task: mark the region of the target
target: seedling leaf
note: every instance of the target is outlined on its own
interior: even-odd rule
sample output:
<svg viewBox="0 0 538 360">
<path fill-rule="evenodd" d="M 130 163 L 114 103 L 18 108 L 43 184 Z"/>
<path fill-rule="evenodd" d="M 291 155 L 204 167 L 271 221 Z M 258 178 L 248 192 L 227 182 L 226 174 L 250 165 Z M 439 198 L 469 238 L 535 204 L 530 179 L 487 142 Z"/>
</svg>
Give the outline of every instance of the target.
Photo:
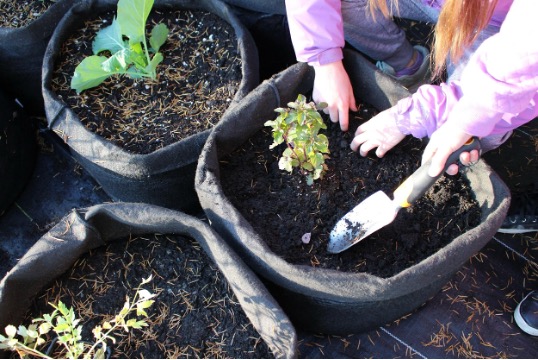
<svg viewBox="0 0 538 360">
<path fill-rule="evenodd" d="M 168 28 L 162 23 L 155 25 L 152 30 L 150 38 L 150 45 L 153 50 L 154 53 L 157 53 L 166 40 L 168 36 L 169 32 Z"/>
<path fill-rule="evenodd" d="M 153 57 L 151 61 L 145 69 L 146 73 L 155 73 L 157 65 L 163 60 L 163 55 L 160 53 L 156 53 Z"/>
<path fill-rule="evenodd" d="M 100 84 L 106 79 L 112 75 L 112 74 L 103 69 L 103 63 L 109 59 L 105 57 L 93 55 L 86 58 L 78 65 L 70 85 L 78 93 L 86 89 L 94 87 Z"/>
<path fill-rule="evenodd" d="M 139 42 L 143 42 L 145 39 L 145 25 L 148 17 L 153 5 L 153 0 L 139 0 L 135 1 L 131 0 L 119 0 L 117 7 L 117 17 L 121 27 L 121 33 L 129 38 L 130 43 Z"/>
<path fill-rule="evenodd" d="M 121 29 L 117 20 L 115 18 L 111 25 L 101 30 L 97 33 L 95 38 L 92 44 L 92 48 L 94 55 L 98 55 L 101 52 L 107 50 L 114 53 L 126 48 L 121 32 Z"/>
<path fill-rule="evenodd" d="M 111 75 L 118 74 L 125 74 L 133 78 L 150 77 L 156 79 L 156 66 L 163 61 L 163 55 L 157 51 L 166 40 L 169 32 L 165 24 L 158 24 L 153 28 L 150 40 L 150 44 L 155 55 L 151 59 L 145 35 L 146 22 L 155 0 L 119 0 L 117 6 L 117 16 L 113 21 L 111 25 L 99 31 L 92 45 L 93 55 L 83 60 L 77 67 L 71 82 L 71 87 L 79 93 L 84 90 L 98 85 Z M 112 54 L 109 58 L 97 56 L 104 51 L 108 51 Z M 124 37 L 128 37 L 129 41 L 124 41 Z"/>
</svg>

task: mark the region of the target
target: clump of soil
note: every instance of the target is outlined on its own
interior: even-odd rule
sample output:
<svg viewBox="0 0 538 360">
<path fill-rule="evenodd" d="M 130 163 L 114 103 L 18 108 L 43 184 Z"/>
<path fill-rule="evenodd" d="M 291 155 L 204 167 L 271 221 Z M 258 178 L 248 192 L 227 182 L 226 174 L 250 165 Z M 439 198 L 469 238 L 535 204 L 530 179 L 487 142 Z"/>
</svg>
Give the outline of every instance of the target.
<svg viewBox="0 0 538 360">
<path fill-rule="evenodd" d="M 304 178 L 294 170 L 293 176 L 278 168 L 278 160 L 285 144 L 269 151 L 272 138 L 269 128 L 264 128 L 229 156 L 221 160 L 221 181 L 224 193 L 267 244 L 273 252 L 292 264 L 334 269 L 346 272 L 365 272 L 382 277 L 389 277 L 435 253 L 456 237 L 480 223 L 480 210 L 467 181 L 460 175 L 452 177 L 441 177 L 427 193 L 410 208 L 400 210 L 393 222 L 340 254 L 330 254 L 326 251 L 330 231 L 341 217 L 368 196 L 379 190 L 392 197 L 392 191 L 420 166 L 422 151 L 425 145 L 421 140 L 408 137 L 381 159 L 374 155 L 364 158 L 349 149 L 357 125 L 375 115 L 376 110 L 364 104 L 361 111 L 351 115 L 350 131 L 341 132 L 338 124 L 333 124 L 325 117 L 328 128 L 325 133 L 329 139 L 330 159 L 326 160 L 329 170 L 323 179 L 308 187 Z M 305 233 L 311 233 L 311 242 L 305 245 L 301 239 Z"/>
<path fill-rule="evenodd" d="M 111 318 L 120 311 L 127 296 L 132 299 L 136 288 L 143 279 L 152 275 L 154 279 L 143 287 L 157 295 L 154 305 L 147 310 L 149 326 L 129 333 L 121 331 L 114 335 L 118 343 L 112 346 L 112 358 L 269 358 L 273 357 L 267 346 L 249 321 L 223 275 L 197 243 L 189 238 L 178 236 L 149 235 L 144 237 L 120 240 L 94 250 L 81 257 L 69 271 L 57 279 L 54 284 L 38 296 L 24 323 L 28 324 L 32 319 L 53 311 L 48 302 L 57 304 L 59 300 L 74 308 L 83 326 L 83 339 L 92 342 L 93 338 L 91 331 L 94 327 Z"/>
<path fill-rule="evenodd" d="M 241 60 L 237 47 L 237 40 L 233 27 L 215 14 L 203 11 L 170 11 L 162 12 L 153 10 L 147 22 L 148 34 L 156 23 L 165 23 L 170 31 L 169 37 L 160 50 L 164 57 L 163 62 L 157 66 L 158 75 L 156 80 L 147 79 L 135 80 L 125 76 L 109 78 L 98 87 L 86 90 L 79 95 L 69 87 L 76 66 L 86 57 L 92 54 L 91 43 L 98 30 L 110 24 L 115 15 L 113 11 L 103 14 L 94 20 L 88 21 L 63 44 L 52 81 L 52 88 L 73 110 L 87 128 L 119 146 L 128 152 L 146 154 L 213 127 L 228 108 L 242 80 Z"/>
<path fill-rule="evenodd" d="M 8 27 L 17 28 L 24 27 L 43 14 L 49 7 L 53 5 L 55 1 L 51 0 L 2 0 L 0 3 L 0 27 Z"/>
</svg>

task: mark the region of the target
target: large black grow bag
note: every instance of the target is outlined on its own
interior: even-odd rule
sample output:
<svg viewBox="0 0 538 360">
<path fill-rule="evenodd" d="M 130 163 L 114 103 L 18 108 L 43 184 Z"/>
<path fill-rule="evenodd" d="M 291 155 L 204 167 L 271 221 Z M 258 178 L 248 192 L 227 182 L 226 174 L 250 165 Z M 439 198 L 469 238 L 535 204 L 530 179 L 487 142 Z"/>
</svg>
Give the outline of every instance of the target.
<svg viewBox="0 0 538 360">
<path fill-rule="evenodd" d="M 290 358 L 295 356 L 296 346 L 296 335 L 295 330 L 285 313 L 260 281 L 254 274 L 210 226 L 198 219 L 180 212 L 152 205 L 129 203 L 114 203 L 93 206 L 85 209 L 74 210 L 34 244 L 18 263 L 5 276 L 0 283 L 0 329 L 10 324 L 19 324 L 30 305 L 33 298 L 52 281 L 68 270 L 81 255 L 92 249 L 132 236 L 145 235 L 154 233 L 182 235 L 195 239 L 223 273 L 250 321 L 277 358 Z"/>
<path fill-rule="evenodd" d="M 0 216 L 13 203 L 23 190 L 32 174 L 35 166 L 37 148 L 35 126 L 26 115 L 25 111 L 18 104 L 12 96 L 7 94 L 0 87 L 0 170 L 2 186 L 0 188 Z"/>
<path fill-rule="evenodd" d="M 14 96 L 18 98 L 25 108 L 26 112 L 31 115 L 44 115 L 43 100 L 41 88 L 41 80 L 43 57 L 50 38 L 56 26 L 60 20 L 76 0 L 58 0 L 38 18 L 26 26 L 17 28 L 0 27 L 0 81 Z"/>
<path fill-rule="evenodd" d="M 264 82 L 218 124 L 208 139 L 200 157 L 196 177 L 196 189 L 203 208 L 212 225 L 224 239 L 228 241 L 254 271 L 274 285 L 274 295 L 296 325 L 311 331 L 335 334 L 346 334 L 364 331 L 380 326 L 407 314 L 421 305 L 440 290 L 463 264 L 489 241 L 502 222 L 508 208 L 510 196 L 507 187 L 485 162 L 481 161 L 465 174 L 481 210 L 481 224 L 455 238 L 448 245 L 422 261 L 388 278 L 383 278 L 366 273 L 350 273 L 308 266 L 298 266 L 287 262 L 273 252 L 240 212 L 225 195 L 220 180 L 220 159 L 234 150 L 263 128 L 264 122 L 275 117 L 274 109 L 296 99 L 298 93 L 304 94 L 312 89 L 313 71 L 304 64 L 297 64 L 280 73 L 273 79 Z M 345 52 L 345 64 L 356 92 L 361 98 L 381 111 L 410 93 L 376 70 L 372 64 L 355 52 Z"/>
<path fill-rule="evenodd" d="M 51 39 L 44 58 L 42 87 L 48 124 L 51 129 L 60 134 L 69 147 L 74 156 L 95 179 L 112 199 L 117 201 L 144 202 L 190 212 L 200 209 L 194 188 L 194 176 L 197 160 L 210 130 L 202 132 L 147 154 L 134 154 L 128 152 L 87 129 L 73 111 L 65 105 L 51 89 L 51 83 L 55 61 L 62 45 L 74 29 L 78 28 L 83 21 L 102 11 L 115 10 L 117 0 L 81 0 L 67 13 L 58 26 Z M 230 109 L 259 83 L 259 75 L 257 49 L 252 37 L 246 28 L 230 10 L 228 6 L 219 0 L 156 0 L 154 9 L 195 10 L 204 10 L 217 15 L 226 21 L 234 28 L 242 63 L 242 81 L 230 105 Z"/>
</svg>

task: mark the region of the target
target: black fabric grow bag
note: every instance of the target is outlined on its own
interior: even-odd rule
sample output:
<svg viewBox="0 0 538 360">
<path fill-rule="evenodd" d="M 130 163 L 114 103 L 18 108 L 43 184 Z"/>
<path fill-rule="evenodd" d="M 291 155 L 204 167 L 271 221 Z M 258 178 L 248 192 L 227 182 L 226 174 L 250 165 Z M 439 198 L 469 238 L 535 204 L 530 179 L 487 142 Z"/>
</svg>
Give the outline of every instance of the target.
<svg viewBox="0 0 538 360">
<path fill-rule="evenodd" d="M 132 154 L 86 129 L 76 114 L 61 101 L 51 90 L 51 81 L 55 60 L 64 41 L 69 37 L 71 30 L 76 28 L 86 19 L 97 13 L 107 10 L 115 10 L 117 1 L 113 0 L 80 0 L 64 17 L 53 34 L 44 58 L 42 88 L 49 128 L 60 134 L 69 147 L 74 156 L 95 179 L 112 199 L 117 201 L 144 202 L 190 212 L 200 209 L 194 188 L 194 176 L 197 160 L 210 130 L 199 133 L 148 154 Z M 231 11 L 227 5 L 217 0 L 201 0 L 197 1 L 179 0 L 156 0 L 154 9 L 167 9 L 204 10 L 219 16 L 234 27 L 242 62 L 242 81 L 229 108 L 231 108 L 259 83 L 257 48 L 249 32 Z"/>
<path fill-rule="evenodd" d="M 264 82 L 218 124 L 208 139 L 200 157 L 196 177 L 196 189 L 202 206 L 212 225 L 224 239 L 228 241 L 254 271 L 274 285 L 274 295 L 296 325 L 310 331 L 334 334 L 345 334 L 361 332 L 383 325 L 404 315 L 417 308 L 438 292 L 460 267 L 489 241 L 502 222 L 508 208 L 510 196 L 506 186 L 484 161 L 465 173 L 481 210 L 481 224 L 452 240 L 447 246 L 420 262 L 389 278 L 382 278 L 366 273 L 349 273 L 308 266 L 298 266 L 290 264 L 272 252 L 260 236 L 225 195 L 220 180 L 219 159 L 245 142 L 262 128 L 265 121 L 274 118 L 274 108 L 281 106 L 312 89 L 312 70 L 304 64 L 298 64 L 280 73 L 274 79 Z M 352 80 L 355 93 L 381 111 L 409 93 L 377 70 L 356 52 L 345 52 L 345 65 Z"/>
<path fill-rule="evenodd" d="M 59 0 L 50 7 L 44 14 L 26 26 L 19 28 L 0 27 L 0 81 L 14 96 L 18 98 L 25 108 L 26 112 L 31 115 L 44 115 L 43 100 L 41 88 L 41 80 L 43 57 L 50 38 L 56 26 L 60 20 L 76 0 Z"/>
<path fill-rule="evenodd" d="M 290 358 L 295 356 L 296 346 L 296 333 L 287 316 L 255 275 L 219 236 L 210 226 L 198 219 L 180 212 L 152 205 L 129 203 L 113 203 L 93 206 L 85 209 L 74 210 L 43 236 L 5 276 L 0 283 L 0 329 L 9 324 L 18 324 L 29 307 L 32 299 L 53 280 L 69 269 L 80 256 L 90 250 L 127 237 L 154 233 L 183 235 L 195 239 L 223 273 L 249 319 L 272 351 L 275 356 L 281 358 Z"/>
<path fill-rule="evenodd" d="M 12 96 L 7 94 L 0 87 L 0 172 L 2 179 L 2 185 L 0 189 L 0 216 L 11 205 L 23 190 L 32 174 L 35 166 L 36 154 L 37 147 L 36 140 L 35 126 L 26 115 L 25 111 L 20 107 Z"/>
<path fill-rule="evenodd" d="M 231 5 L 239 7 L 245 9 L 262 13 L 272 14 L 286 15 L 285 0 L 266 0 L 262 1 L 256 0 L 222 0 Z M 271 31 L 268 28 L 267 31 Z"/>
</svg>

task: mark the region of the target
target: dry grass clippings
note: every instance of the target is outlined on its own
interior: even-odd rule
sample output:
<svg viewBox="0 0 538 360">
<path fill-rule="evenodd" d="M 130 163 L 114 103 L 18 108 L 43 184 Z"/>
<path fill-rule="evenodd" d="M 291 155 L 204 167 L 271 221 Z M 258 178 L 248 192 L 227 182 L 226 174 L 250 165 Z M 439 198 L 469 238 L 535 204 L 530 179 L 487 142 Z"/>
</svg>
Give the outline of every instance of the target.
<svg viewBox="0 0 538 360">
<path fill-rule="evenodd" d="M 111 77 L 99 86 L 78 94 L 69 87 L 75 68 L 86 56 L 91 55 L 91 42 L 97 31 L 111 23 L 114 13 L 108 12 L 93 20 L 86 21 L 63 45 L 53 79 L 52 88 L 64 102 L 69 105 L 88 129 L 128 151 L 135 153 L 149 153 L 192 135 L 211 128 L 218 122 L 231 103 L 240 85 L 242 78 L 241 60 L 237 47 L 237 40 L 232 26 L 216 15 L 203 11 L 184 11 L 170 12 L 153 11 L 148 20 L 148 28 L 158 23 L 165 23 L 170 30 L 168 39 L 160 50 L 165 58 L 157 68 L 157 80 L 135 80 L 125 76 Z"/>
<path fill-rule="evenodd" d="M 20 28 L 29 24 L 43 14 L 55 1 L 53 0 L 0 0 L 0 27 Z"/>
<path fill-rule="evenodd" d="M 115 336 L 118 344 L 112 345 L 113 358 L 272 358 L 270 350 L 249 321 L 223 275 L 196 242 L 188 238 L 176 236 L 152 235 L 118 241 L 91 251 L 77 260 L 72 269 L 57 279 L 48 289 L 38 296 L 28 316 L 29 319 L 52 311 L 47 303 L 61 301 L 74 308 L 84 327 L 83 335 L 85 340 L 92 341 L 91 329 L 118 313 L 127 296 L 132 296 L 133 290 L 142 279 L 152 275 L 154 279 L 146 286 L 151 286 L 150 292 L 157 294 L 154 305 L 148 311 L 148 327 Z"/>
</svg>

